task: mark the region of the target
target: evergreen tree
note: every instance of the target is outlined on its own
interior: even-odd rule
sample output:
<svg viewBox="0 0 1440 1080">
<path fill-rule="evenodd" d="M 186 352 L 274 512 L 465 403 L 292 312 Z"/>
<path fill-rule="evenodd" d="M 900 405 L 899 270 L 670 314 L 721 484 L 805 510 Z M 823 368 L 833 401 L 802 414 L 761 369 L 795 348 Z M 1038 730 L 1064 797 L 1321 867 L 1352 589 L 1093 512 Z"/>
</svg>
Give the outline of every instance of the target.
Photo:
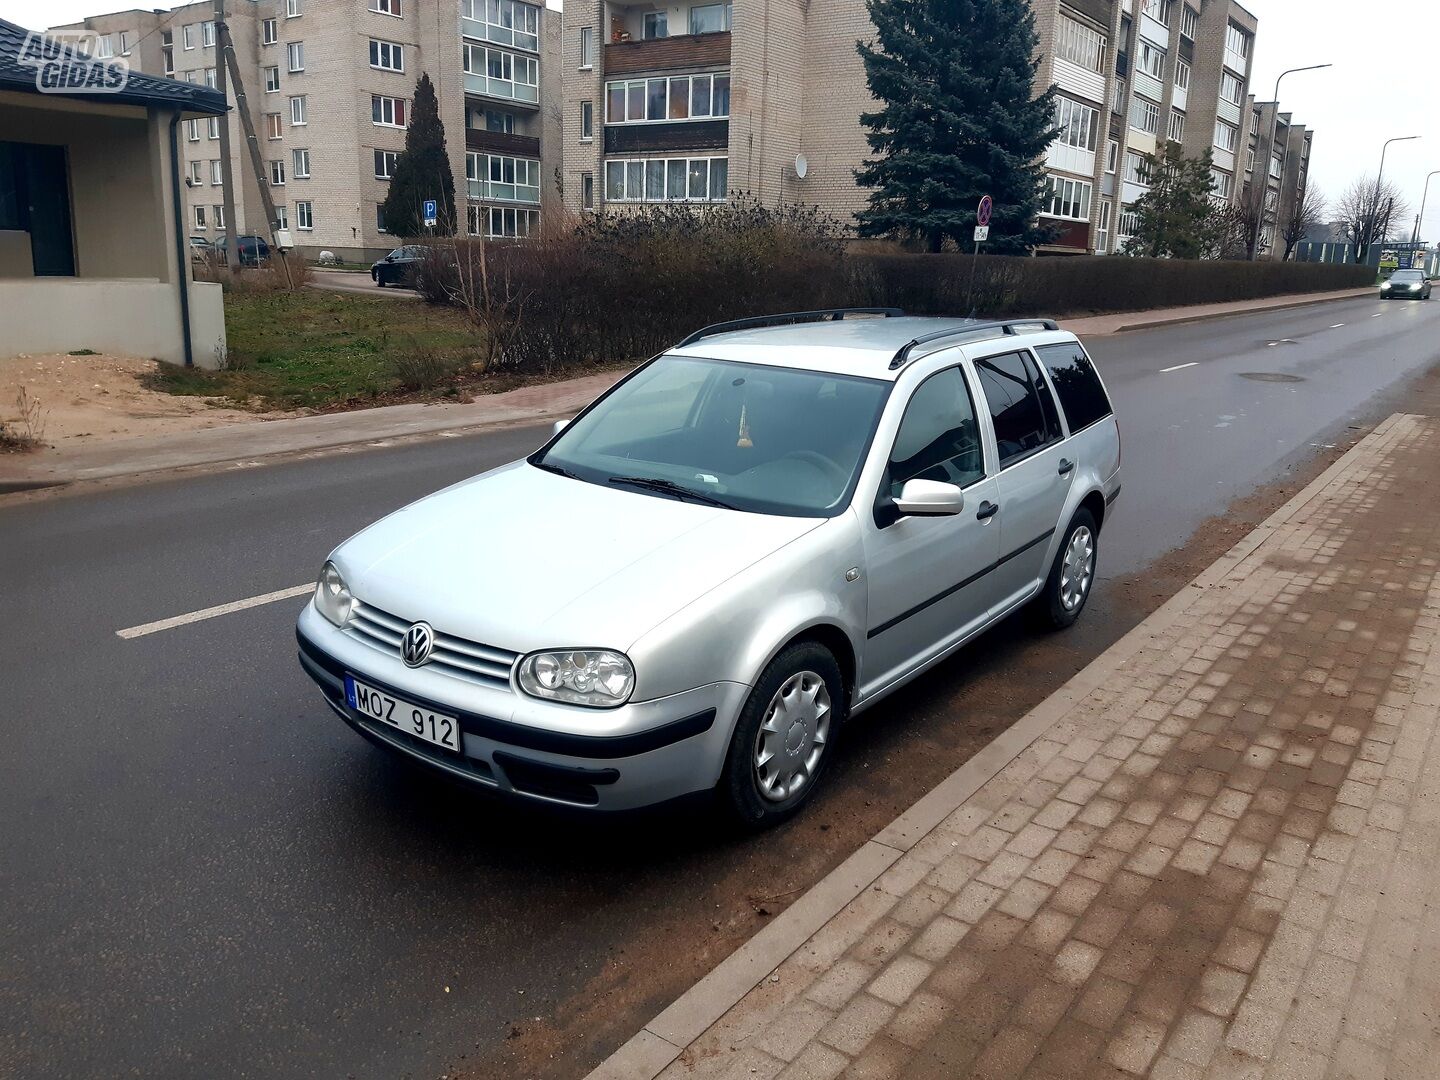
<svg viewBox="0 0 1440 1080">
<path fill-rule="evenodd" d="M 1021 254 L 1050 239 L 1050 229 L 1036 221 L 1047 185 L 1041 160 L 1056 131 L 1054 89 L 1032 96 L 1038 61 L 1038 40 L 1028 0 L 866 0 L 876 35 L 875 44 L 857 42 L 871 92 L 882 106 L 860 118 L 875 159 L 855 170 L 858 183 L 872 190 L 868 207 L 858 215 L 862 236 L 899 235 L 921 239 L 935 252 L 949 239 L 968 249 L 980 197 L 989 193 L 995 202 L 987 251 Z"/>
<path fill-rule="evenodd" d="M 1212 158 L 1208 149 L 1201 158 L 1185 158 L 1179 143 L 1167 142 L 1160 155 L 1145 154 L 1142 159 L 1150 188 L 1132 205 L 1137 221 L 1136 229 L 1127 243 L 1126 252 L 1132 255 L 1197 259 L 1215 253 L 1222 245 L 1226 228 L 1225 213 L 1213 200 Z"/>
<path fill-rule="evenodd" d="M 437 233 L 454 233 L 456 224 L 454 178 L 446 147 L 444 128 L 439 116 L 438 103 L 433 85 L 428 74 L 422 73 L 417 83 L 407 128 L 405 150 L 398 156 L 383 209 L 387 231 L 400 237 L 415 238 L 425 234 L 423 202 L 429 198 L 437 201 Z"/>
</svg>

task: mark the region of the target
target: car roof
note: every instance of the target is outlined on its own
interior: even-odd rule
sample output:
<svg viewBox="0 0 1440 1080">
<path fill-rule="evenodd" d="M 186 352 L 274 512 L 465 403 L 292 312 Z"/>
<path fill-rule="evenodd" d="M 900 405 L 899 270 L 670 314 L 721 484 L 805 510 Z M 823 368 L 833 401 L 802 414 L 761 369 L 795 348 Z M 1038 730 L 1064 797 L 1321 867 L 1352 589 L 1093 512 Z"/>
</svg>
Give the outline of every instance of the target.
<svg viewBox="0 0 1440 1080">
<path fill-rule="evenodd" d="M 1020 344 L 1041 344 L 1075 340 L 1073 333 L 1045 329 L 1038 321 L 1032 329 L 1017 325 L 1015 333 L 1008 333 L 993 321 L 963 318 L 899 316 L 895 317 L 865 317 L 795 323 L 718 333 L 667 351 L 671 354 L 796 368 L 893 381 L 909 366 L 908 362 L 892 370 L 891 363 L 898 352 L 913 341 L 938 332 L 953 330 L 958 334 L 916 347 L 910 363 L 935 352 L 953 349 L 958 345 L 989 346 L 988 352 L 1004 351 L 993 347 L 999 341 L 1011 349 Z M 962 336 L 968 327 L 977 329 L 975 337 Z"/>
</svg>

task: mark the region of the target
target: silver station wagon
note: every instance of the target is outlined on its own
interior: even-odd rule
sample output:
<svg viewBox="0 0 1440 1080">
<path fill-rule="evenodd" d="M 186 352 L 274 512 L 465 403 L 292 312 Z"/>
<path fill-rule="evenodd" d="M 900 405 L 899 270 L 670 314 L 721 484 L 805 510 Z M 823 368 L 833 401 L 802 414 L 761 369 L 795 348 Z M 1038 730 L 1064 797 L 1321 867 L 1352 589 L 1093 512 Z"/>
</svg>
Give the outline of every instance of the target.
<svg viewBox="0 0 1440 1080">
<path fill-rule="evenodd" d="M 370 741 L 482 786 L 536 800 L 604 810 L 628 809 L 710 790 L 745 825 L 764 826 L 792 814 L 817 787 L 844 721 L 933 666 L 995 622 L 1028 603 L 1046 626 L 1068 627 L 1081 613 L 1095 578 L 1099 531 L 1119 490 L 1120 436 L 1103 383 L 1078 339 L 1047 321 L 990 322 L 908 317 L 884 308 L 788 314 L 709 327 L 633 371 L 528 457 L 430 495 L 369 527 L 333 551 L 297 624 L 301 662 L 336 713 Z"/>
</svg>

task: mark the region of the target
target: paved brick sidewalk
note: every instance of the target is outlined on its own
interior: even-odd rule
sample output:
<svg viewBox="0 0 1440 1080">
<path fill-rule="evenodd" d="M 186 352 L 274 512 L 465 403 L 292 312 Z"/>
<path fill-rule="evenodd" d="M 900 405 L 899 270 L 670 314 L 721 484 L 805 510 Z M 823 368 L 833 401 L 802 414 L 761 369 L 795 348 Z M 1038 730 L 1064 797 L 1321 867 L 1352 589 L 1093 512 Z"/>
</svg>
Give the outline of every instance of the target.
<svg viewBox="0 0 1440 1080">
<path fill-rule="evenodd" d="M 861 1077 L 954 1078 L 1432 1078 L 1440 1076 L 1440 659 L 1440 421 L 1394 416 L 1240 546 L 1020 724 L 1016 740 L 967 792 L 962 770 L 840 869 L 887 868 L 796 950 L 752 949 L 663 1014 L 596 1074 L 669 1080 Z M 750 989 L 720 1016 L 713 991 L 740 976 Z"/>
</svg>

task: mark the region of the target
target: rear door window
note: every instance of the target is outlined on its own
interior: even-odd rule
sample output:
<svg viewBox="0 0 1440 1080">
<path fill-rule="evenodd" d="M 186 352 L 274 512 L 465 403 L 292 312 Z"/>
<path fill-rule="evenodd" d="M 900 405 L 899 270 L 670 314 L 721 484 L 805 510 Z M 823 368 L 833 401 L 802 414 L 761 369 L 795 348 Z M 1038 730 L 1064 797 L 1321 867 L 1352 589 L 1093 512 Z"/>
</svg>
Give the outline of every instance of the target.
<svg viewBox="0 0 1440 1080">
<path fill-rule="evenodd" d="M 1063 343 L 1038 347 L 1036 351 L 1049 373 L 1072 433 L 1087 427 L 1112 414 L 1113 410 L 1092 361 L 1078 343 Z"/>
<path fill-rule="evenodd" d="M 1000 468 L 1060 439 L 1061 431 L 1053 402 L 1038 370 L 1024 353 L 1014 352 L 977 360 L 975 366 L 995 431 Z"/>
</svg>

